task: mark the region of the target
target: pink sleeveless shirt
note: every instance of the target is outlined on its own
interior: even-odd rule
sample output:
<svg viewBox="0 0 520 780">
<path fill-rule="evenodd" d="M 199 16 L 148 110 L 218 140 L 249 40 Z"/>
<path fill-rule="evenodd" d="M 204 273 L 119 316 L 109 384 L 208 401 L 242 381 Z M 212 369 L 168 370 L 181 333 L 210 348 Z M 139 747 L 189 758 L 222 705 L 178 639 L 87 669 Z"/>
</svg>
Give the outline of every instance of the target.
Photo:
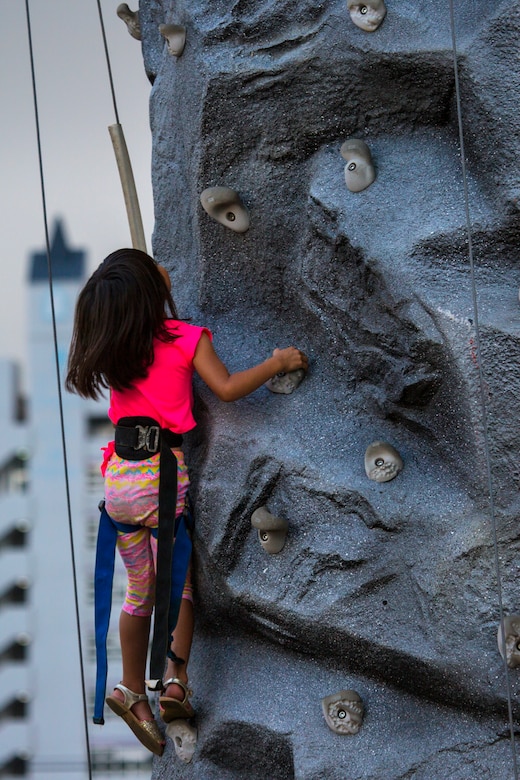
<svg viewBox="0 0 520 780">
<path fill-rule="evenodd" d="M 149 369 L 147 377 L 135 381 L 131 389 L 121 391 L 111 390 L 109 417 L 115 424 L 121 417 L 134 416 L 148 416 L 157 420 L 161 426 L 181 434 L 191 430 L 196 424 L 192 411 L 193 403 L 192 379 L 194 370 L 193 360 L 200 338 L 204 332 L 212 339 L 212 334 L 208 329 L 176 320 L 167 320 L 168 330 L 178 337 L 172 342 L 166 343 L 158 339 L 154 339 L 154 361 Z"/>
</svg>

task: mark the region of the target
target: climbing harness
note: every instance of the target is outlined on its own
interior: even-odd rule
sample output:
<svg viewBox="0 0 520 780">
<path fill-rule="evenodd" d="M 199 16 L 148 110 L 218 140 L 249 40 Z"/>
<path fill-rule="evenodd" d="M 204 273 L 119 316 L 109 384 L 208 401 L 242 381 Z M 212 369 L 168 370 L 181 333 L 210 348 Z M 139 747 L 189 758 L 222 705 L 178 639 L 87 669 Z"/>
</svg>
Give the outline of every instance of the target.
<svg viewBox="0 0 520 780">
<path fill-rule="evenodd" d="M 514 775 L 515 780 L 519 777 L 518 773 L 510 677 L 507 662 L 505 646 L 504 613 L 499 555 L 497 535 L 497 527 L 494 503 L 494 491 L 489 440 L 489 433 L 485 386 L 481 355 L 480 331 L 471 224 L 469 205 L 469 192 L 467 180 L 459 73 L 457 46 L 455 28 L 454 0 L 449 0 L 451 33 L 454 68 L 454 78 L 461 165 L 468 246 L 468 258 L 469 262 L 473 313 L 475 332 L 475 344 L 479 381 L 480 406 L 482 415 L 484 452 L 489 500 L 489 511 L 492 530 L 495 572 L 497 583 L 497 594 L 502 632 L 502 653 L 507 693 L 508 716 Z"/>
<path fill-rule="evenodd" d="M 150 532 L 157 538 L 157 563 L 153 636 L 150 663 L 150 679 L 147 686 L 153 690 L 161 690 L 166 656 L 178 663 L 182 661 L 173 654 L 170 648 L 173 633 L 177 620 L 192 549 L 190 533 L 192 525 L 190 509 L 175 519 L 177 499 L 177 459 L 171 448 L 182 445 L 182 436 L 160 426 L 152 417 L 126 417 L 119 420 L 115 429 L 115 451 L 118 456 L 127 460 L 137 461 L 147 459 L 158 452 L 160 457 L 159 478 L 158 527 Z M 106 644 L 110 618 L 115 550 L 118 531 L 131 534 L 142 528 L 140 524 L 118 523 L 109 516 L 102 500 L 96 553 L 95 576 L 95 622 L 97 666 L 94 723 L 104 724 L 103 709 L 108 666 Z"/>
</svg>

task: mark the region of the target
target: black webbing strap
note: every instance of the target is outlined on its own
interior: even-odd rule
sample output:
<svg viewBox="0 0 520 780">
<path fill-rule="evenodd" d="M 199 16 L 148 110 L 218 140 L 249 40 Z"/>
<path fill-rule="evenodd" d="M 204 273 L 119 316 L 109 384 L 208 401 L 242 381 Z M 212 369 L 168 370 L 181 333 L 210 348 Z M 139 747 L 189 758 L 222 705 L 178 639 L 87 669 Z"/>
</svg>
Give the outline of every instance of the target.
<svg viewBox="0 0 520 780">
<path fill-rule="evenodd" d="M 164 441 L 168 447 L 180 447 L 183 442 L 183 436 L 161 427 L 155 419 L 148 417 L 139 417 L 125 417 L 120 419 L 115 427 L 115 449 L 119 457 L 129 460 L 142 460 L 150 457 L 160 451 L 160 444 Z"/>
<path fill-rule="evenodd" d="M 150 662 L 150 679 L 162 680 L 165 666 L 165 661 L 171 635 L 175 626 L 169 624 L 171 588 L 172 563 L 177 495 L 177 459 L 163 438 L 160 453 L 159 513 L 157 543 L 157 564 L 153 635 Z"/>
</svg>

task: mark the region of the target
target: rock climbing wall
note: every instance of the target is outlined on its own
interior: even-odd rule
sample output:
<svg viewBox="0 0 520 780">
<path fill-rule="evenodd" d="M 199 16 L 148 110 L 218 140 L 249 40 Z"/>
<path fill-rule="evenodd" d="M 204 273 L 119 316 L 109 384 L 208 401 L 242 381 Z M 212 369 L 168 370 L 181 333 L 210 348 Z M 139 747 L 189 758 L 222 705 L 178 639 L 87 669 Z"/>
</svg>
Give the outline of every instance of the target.
<svg viewBox="0 0 520 780">
<path fill-rule="evenodd" d="M 506 614 L 520 611 L 518 580 L 520 449 L 520 362 L 519 257 L 520 135 L 518 50 L 520 6 L 506 1 L 452 0 L 466 160 L 465 180 L 461 163 L 449 0 L 391 0 L 349 5 L 343 0 L 140 0 L 140 18 L 144 63 L 150 81 L 155 209 L 154 255 L 169 268 L 180 315 L 213 329 L 215 348 L 232 371 L 267 357 L 274 347 L 296 344 L 310 356 L 309 374 L 290 395 L 262 388 L 247 399 L 225 406 L 198 382 L 198 431 L 187 437 L 196 508 L 196 593 L 198 622 L 190 669 L 199 738 L 190 764 L 175 755 L 172 741 L 154 768 L 154 780 L 288 780 L 511 779 L 512 755 L 507 712 L 508 677 L 497 646 L 500 583 Z M 364 461 L 367 447 L 378 440 L 393 445 L 404 466 L 390 482 L 368 478 Z M 289 524 L 282 550 L 270 554 L 260 541 L 271 533 L 251 527 L 252 513 L 261 508 Z M 162 24 L 183 26 L 187 38 L 169 43 L 158 29 Z M 520 679 L 511 668 L 509 681 L 515 721 Z M 353 153 L 345 142 L 352 138 L 365 142 Z M 360 175 L 364 188 L 349 187 Z"/>
</svg>

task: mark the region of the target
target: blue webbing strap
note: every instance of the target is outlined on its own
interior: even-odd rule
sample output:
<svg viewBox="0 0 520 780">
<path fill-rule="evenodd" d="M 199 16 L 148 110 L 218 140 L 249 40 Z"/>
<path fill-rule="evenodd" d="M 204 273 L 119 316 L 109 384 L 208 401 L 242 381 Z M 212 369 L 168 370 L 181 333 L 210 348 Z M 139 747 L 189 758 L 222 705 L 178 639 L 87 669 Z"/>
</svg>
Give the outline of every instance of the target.
<svg viewBox="0 0 520 780">
<path fill-rule="evenodd" d="M 103 714 L 108 666 L 107 657 L 107 638 L 111 612 L 115 552 L 118 530 L 128 533 L 138 530 L 141 526 L 117 523 L 110 518 L 103 505 L 101 512 L 97 540 L 94 585 L 95 619 L 95 636 L 97 665 L 94 714 L 93 721 L 97 724 L 104 724 Z"/>
<path fill-rule="evenodd" d="M 183 514 L 178 519 L 178 523 L 175 530 L 175 541 L 173 551 L 172 567 L 171 592 L 168 620 L 169 634 L 169 639 L 168 648 L 171 643 L 173 631 L 177 623 L 182 597 L 192 550 L 192 543 L 190 535 L 188 533 L 187 522 L 191 522 L 191 516 L 188 517 Z"/>
</svg>

